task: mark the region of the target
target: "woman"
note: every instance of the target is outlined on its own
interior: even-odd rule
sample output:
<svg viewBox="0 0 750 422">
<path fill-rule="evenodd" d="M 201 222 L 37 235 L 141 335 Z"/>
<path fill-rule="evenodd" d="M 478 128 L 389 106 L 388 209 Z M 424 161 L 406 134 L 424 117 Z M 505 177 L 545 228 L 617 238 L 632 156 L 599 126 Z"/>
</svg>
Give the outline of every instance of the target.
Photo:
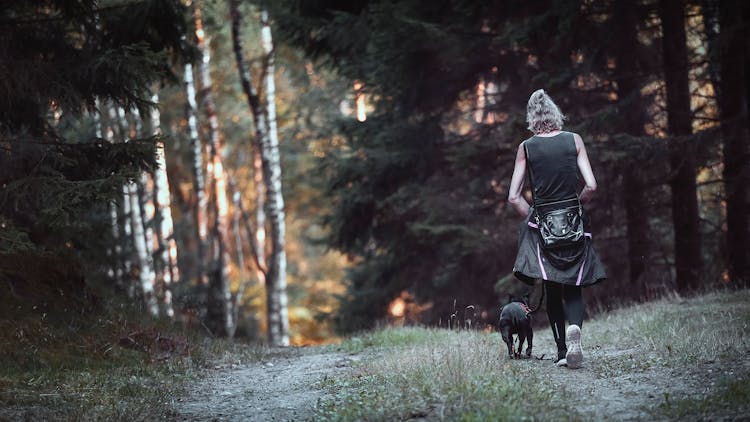
<svg viewBox="0 0 750 422">
<path fill-rule="evenodd" d="M 576 368 L 580 367 L 583 357 L 581 346 L 581 330 L 584 314 L 584 306 L 581 287 L 594 284 L 606 278 L 604 268 L 593 249 L 585 215 L 581 206 L 590 200 L 597 187 L 582 138 L 577 134 L 561 130 L 564 117 L 557 106 L 541 88 L 532 94 L 527 104 L 527 116 L 528 128 L 535 134 L 519 146 L 516 157 L 514 171 L 511 181 L 508 200 L 525 219 L 519 232 L 519 249 L 513 272 L 516 277 L 528 284 L 533 284 L 535 279 L 541 278 L 547 295 L 547 313 L 558 350 L 556 364 Z M 565 207 L 571 217 L 565 221 L 568 226 L 561 233 L 577 231 L 568 229 L 578 227 L 577 237 L 562 246 L 550 244 L 549 230 L 543 233 L 546 215 L 541 211 L 535 212 L 535 206 L 539 211 Z M 528 168 L 534 205 L 530 206 L 522 194 Z M 585 184 L 579 194 L 581 176 Z M 565 330 L 566 315 L 570 326 Z M 567 339 L 561 336 L 565 331 Z"/>
</svg>

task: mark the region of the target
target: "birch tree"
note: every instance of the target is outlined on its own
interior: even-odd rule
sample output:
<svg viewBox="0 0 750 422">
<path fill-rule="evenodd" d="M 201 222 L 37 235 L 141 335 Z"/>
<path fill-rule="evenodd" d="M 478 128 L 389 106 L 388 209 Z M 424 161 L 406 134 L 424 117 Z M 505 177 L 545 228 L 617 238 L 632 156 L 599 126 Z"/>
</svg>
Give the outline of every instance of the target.
<svg viewBox="0 0 750 422">
<path fill-rule="evenodd" d="M 146 249 L 146 253 L 149 259 L 150 268 L 153 273 L 154 277 L 152 281 L 155 291 L 158 287 L 156 285 L 154 263 L 154 236 L 155 208 L 153 203 L 154 197 L 154 182 L 152 173 L 148 171 L 143 171 L 139 179 L 136 183 L 137 189 L 137 197 Z M 130 112 L 129 127 L 129 137 L 132 139 L 138 139 L 143 137 L 143 123 L 142 118 L 138 109 L 134 109 Z"/>
<path fill-rule="evenodd" d="M 135 297 L 135 287 L 130 278 L 132 274 L 132 225 L 130 220 L 131 216 L 130 192 L 128 185 L 123 185 L 119 203 L 112 204 L 111 209 L 111 219 L 117 223 L 113 229 L 113 235 L 118 241 L 115 249 L 117 253 L 118 257 L 120 272 L 121 276 L 116 279 L 120 284 L 119 287 L 126 291 L 127 295 L 131 298 Z M 121 125 L 121 120 L 117 108 L 113 105 L 109 105 L 108 110 L 108 117 L 107 140 L 111 143 L 115 143 L 115 137 L 119 135 L 120 138 L 124 139 L 124 131 Z"/>
<path fill-rule="evenodd" d="M 266 58 L 265 79 L 266 108 L 264 108 L 255 88 L 245 59 L 239 30 L 241 21 L 238 0 L 229 0 L 232 18 L 232 33 L 236 60 L 241 80 L 253 117 L 255 128 L 255 142 L 261 157 L 263 178 L 266 190 L 266 207 L 271 230 L 270 236 L 271 244 L 266 282 L 268 339 L 270 344 L 284 346 L 289 344 L 288 302 L 286 292 L 286 264 L 285 241 L 284 206 L 281 183 L 281 173 L 276 124 L 274 70 L 274 60 L 272 36 L 266 9 L 262 10 L 261 18 L 263 49 Z M 259 249 L 257 254 L 262 255 L 263 249 Z"/>
<path fill-rule="evenodd" d="M 267 65 L 265 74 L 267 115 L 268 121 L 268 136 L 263 138 L 262 151 L 264 174 L 267 181 L 266 187 L 268 198 L 268 213 L 271 229 L 271 263 L 269 269 L 269 279 L 267 283 L 267 296 L 269 311 L 269 332 L 276 339 L 274 343 L 285 346 L 289 345 L 288 302 L 286 288 L 285 215 L 281 181 L 281 168 L 276 117 L 275 94 L 275 80 L 274 51 L 270 24 L 267 10 L 264 8 L 261 13 L 263 51 L 266 55 Z"/>
<path fill-rule="evenodd" d="M 154 286 L 155 274 L 153 270 L 153 258 L 147 240 L 147 233 L 144 222 L 139 191 L 136 181 L 130 181 L 123 186 L 124 204 L 127 208 L 126 231 L 132 238 L 138 270 L 139 288 L 144 305 L 152 316 L 158 316 L 158 308 L 154 292 Z M 124 109 L 118 107 L 117 112 L 121 127 L 125 133 L 125 128 L 129 128 Z M 133 139 L 138 131 L 136 125 L 128 132 L 128 138 Z"/>
<path fill-rule="evenodd" d="M 156 106 L 152 109 L 150 125 L 152 135 L 156 137 L 156 157 L 157 167 L 154 171 L 154 191 L 153 200 L 155 211 L 156 251 L 154 260 L 156 275 L 156 280 L 159 286 L 157 297 L 161 314 L 170 318 L 174 316 L 172 301 L 172 285 L 179 282 L 179 270 L 177 264 L 177 246 L 174 237 L 174 227 L 171 209 L 170 187 L 166 167 L 165 145 L 162 136 L 160 114 L 158 106 L 158 94 L 154 93 L 151 100 Z"/>
<path fill-rule="evenodd" d="M 221 146 L 220 135 L 212 91 L 212 82 L 210 74 L 210 39 L 203 28 L 200 8 L 195 6 L 194 15 L 200 60 L 199 65 L 201 77 L 201 96 L 203 108 L 208 122 L 209 169 L 213 194 L 211 204 L 213 215 L 213 223 L 211 235 L 212 257 L 210 266 L 208 299 L 207 304 L 207 316 L 208 324 L 215 335 L 232 337 L 236 328 L 232 317 L 230 289 L 228 275 L 227 243 L 228 229 L 227 225 L 228 209 L 226 178 L 221 157 Z"/>
<path fill-rule="evenodd" d="M 112 267 L 107 274 L 114 279 L 116 284 L 122 284 L 122 268 L 120 264 L 120 258 L 122 249 L 120 245 L 117 207 L 116 203 L 112 202 L 108 204 L 108 211 L 111 225 L 112 243 L 108 248 L 108 255 L 111 261 Z M 92 115 L 94 122 L 96 139 L 104 139 L 111 143 L 113 140 L 113 135 L 111 126 L 107 126 L 107 133 L 104 132 L 102 120 L 102 105 L 97 98 L 96 103 L 95 110 Z"/>
<path fill-rule="evenodd" d="M 193 211 L 196 230 L 197 254 L 196 262 L 197 268 L 197 278 L 200 284 L 207 284 L 204 260 L 206 253 L 206 246 L 207 230 L 206 215 L 207 201 L 205 193 L 205 184 L 201 142 L 198 129 L 196 93 L 193 67 L 191 63 L 186 63 L 184 69 L 184 81 L 186 92 L 186 117 L 192 155 L 191 169 L 193 178 L 193 192 L 195 197 L 193 205 Z"/>
</svg>

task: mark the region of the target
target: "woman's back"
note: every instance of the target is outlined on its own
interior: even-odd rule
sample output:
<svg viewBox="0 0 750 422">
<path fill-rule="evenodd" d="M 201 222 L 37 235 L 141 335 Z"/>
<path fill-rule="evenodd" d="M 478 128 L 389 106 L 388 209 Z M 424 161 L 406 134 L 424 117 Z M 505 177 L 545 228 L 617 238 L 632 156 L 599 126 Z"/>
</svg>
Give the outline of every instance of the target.
<svg viewBox="0 0 750 422">
<path fill-rule="evenodd" d="M 577 160 L 577 151 L 573 132 L 561 132 L 556 135 L 547 137 L 541 136 L 534 136 L 526 140 L 524 144 L 526 150 L 530 181 L 534 196 L 534 200 L 540 204 L 545 203 L 575 198 L 579 189 L 580 181 Z"/>
</svg>

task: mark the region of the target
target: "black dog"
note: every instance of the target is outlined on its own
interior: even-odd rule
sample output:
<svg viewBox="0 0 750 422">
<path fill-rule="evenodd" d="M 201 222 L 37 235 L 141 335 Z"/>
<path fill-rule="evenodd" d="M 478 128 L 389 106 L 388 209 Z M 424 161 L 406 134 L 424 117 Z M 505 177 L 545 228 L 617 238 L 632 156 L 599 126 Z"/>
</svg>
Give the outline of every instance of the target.
<svg viewBox="0 0 750 422">
<path fill-rule="evenodd" d="M 531 322 L 530 309 L 525 298 L 517 298 L 509 297 L 509 303 L 502 308 L 499 323 L 500 331 L 503 340 L 507 345 L 509 358 L 520 358 L 523 345 L 526 339 L 528 341 L 528 346 L 526 350 L 526 358 L 531 357 L 532 349 L 533 332 Z M 519 343 L 517 352 L 513 350 L 513 336 L 515 333 L 518 337 Z"/>
</svg>

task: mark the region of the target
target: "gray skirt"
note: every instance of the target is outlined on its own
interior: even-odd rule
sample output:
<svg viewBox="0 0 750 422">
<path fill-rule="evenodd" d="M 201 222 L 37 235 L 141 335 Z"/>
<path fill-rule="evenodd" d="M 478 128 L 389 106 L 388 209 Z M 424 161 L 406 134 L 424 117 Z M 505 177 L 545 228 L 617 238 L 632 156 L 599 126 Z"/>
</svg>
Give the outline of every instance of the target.
<svg viewBox="0 0 750 422">
<path fill-rule="evenodd" d="M 586 232 L 584 240 L 580 245 L 547 253 L 540 245 L 540 235 L 535 223 L 530 221 L 534 208 L 521 224 L 519 228 L 518 251 L 513 270 L 513 274 L 524 283 L 533 284 L 536 279 L 541 279 L 569 285 L 590 286 L 606 279 L 605 269 L 593 247 L 591 233 Z M 576 257 L 574 261 L 570 261 L 570 257 Z M 559 262 L 567 262 L 560 266 Z M 553 262 L 559 264 L 553 266 Z"/>
</svg>

